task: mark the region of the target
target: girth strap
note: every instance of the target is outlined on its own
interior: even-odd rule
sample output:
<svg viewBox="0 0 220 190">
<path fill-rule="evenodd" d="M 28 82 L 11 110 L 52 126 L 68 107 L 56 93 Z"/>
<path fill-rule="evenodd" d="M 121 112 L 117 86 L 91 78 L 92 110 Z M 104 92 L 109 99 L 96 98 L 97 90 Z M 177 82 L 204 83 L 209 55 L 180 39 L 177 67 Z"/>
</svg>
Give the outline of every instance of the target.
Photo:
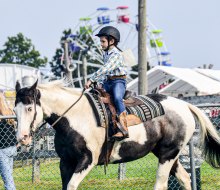
<svg viewBox="0 0 220 190">
<path fill-rule="evenodd" d="M 106 127 L 106 123 L 107 125 L 109 121 L 108 122 L 108 117 L 106 111 L 106 109 L 104 103 L 99 101 L 98 95 L 93 93 L 88 92 L 84 92 L 84 94 L 87 98 L 89 102 L 92 107 L 94 113 L 97 121 L 97 125 L 102 127 Z"/>
</svg>

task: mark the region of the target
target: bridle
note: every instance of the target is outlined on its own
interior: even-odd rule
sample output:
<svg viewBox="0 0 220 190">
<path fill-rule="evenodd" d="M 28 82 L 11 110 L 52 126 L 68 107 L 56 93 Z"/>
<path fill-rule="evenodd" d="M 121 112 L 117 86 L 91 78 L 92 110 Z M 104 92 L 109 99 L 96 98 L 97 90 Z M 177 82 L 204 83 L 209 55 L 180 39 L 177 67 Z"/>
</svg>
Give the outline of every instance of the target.
<svg viewBox="0 0 220 190">
<path fill-rule="evenodd" d="M 34 92 L 34 116 L 32 121 L 30 125 L 30 130 L 31 128 L 30 132 L 30 136 L 33 136 L 34 135 L 34 131 L 33 128 L 34 122 L 36 119 L 37 112 L 36 109 L 36 95 Z"/>
</svg>

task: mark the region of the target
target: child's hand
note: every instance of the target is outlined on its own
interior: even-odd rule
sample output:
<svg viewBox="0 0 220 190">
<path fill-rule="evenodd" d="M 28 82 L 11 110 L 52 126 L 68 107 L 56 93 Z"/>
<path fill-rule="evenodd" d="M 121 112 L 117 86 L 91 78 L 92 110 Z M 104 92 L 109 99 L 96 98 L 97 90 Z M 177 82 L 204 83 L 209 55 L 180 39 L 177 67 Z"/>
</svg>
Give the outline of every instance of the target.
<svg viewBox="0 0 220 190">
<path fill-rule="evenodd" d="M 91 86 L 92 82 L 93 81 L 88 80 L 86 84 L 85 85 L 85 89 L 87 89 Z"/>
</svg>

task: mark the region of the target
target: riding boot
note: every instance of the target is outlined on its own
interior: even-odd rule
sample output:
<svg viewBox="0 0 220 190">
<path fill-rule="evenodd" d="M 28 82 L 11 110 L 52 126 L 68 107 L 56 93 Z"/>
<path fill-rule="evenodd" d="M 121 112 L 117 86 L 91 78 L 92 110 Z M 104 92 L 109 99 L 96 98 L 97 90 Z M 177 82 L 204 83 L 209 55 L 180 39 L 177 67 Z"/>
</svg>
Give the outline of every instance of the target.
<svg viewBox="0 0 220 190">
<path fill-rule="evenodd" d="M 125 110 L 124 112 L 122 112 L 119 116 L 119 122 L 117 124 L 118 129 L 119 129 L 117 133 L 111 137 L 116 140 L 121 140 L 125 138 L 128 138 L 129 137 L 127 125 L 126 112 Z"/>
</svg>

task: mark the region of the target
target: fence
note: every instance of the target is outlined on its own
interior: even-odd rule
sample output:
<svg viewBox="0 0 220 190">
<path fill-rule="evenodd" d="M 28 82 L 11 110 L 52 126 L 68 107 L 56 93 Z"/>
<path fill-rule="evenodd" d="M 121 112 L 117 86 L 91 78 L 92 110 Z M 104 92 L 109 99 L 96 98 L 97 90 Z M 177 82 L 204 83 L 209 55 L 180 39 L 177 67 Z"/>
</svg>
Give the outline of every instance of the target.
<svg viewBox="0 0 220 190">
<path fill-rule="evenodd" d="M 46 126 L 35 135 L 32 146 L 28 147 L 19 147 L 17 156 L 14 159 L 14 168 L 13 175 L 17 190 L 29 190 L 33 189 L 46 190 L 52 190 L 61 189 L 61 181 L 59 167 L 59 159 L 54 149 L 54 142 L 53 144 L 54 133 L 53 129 L 49 128 Z M 107 173 L 105 176 L 103 166 L 96 166 L 83 181 L 78 189 L 147 189 L 152 190 L 156 179 L 157 159 L 153 154 L 149 154 L 141 159 L 132 162 L 114 165 L 109 165 L 107 168 Z M 201 158 L 201 153 L 198 147 L 198 139 L 199 127 L 197 126 L 194 136 L 187 147 L 182 153 L 180 157 L 180 161 L 186 169 L 191 175 L 193 189 L 215 190 L 220 189 L 220 175 L 219 171 L 212 168 Z M 205 105 L 207 106 L 199 106 L 204 112 L 210 116 L 211 120 L 218 130 L 220 126 L 220 105 Z M 181 187 L 173 176 L 170 176 L 169 181 L 169 190 L 176 190 L 181 189 Z M 0 178 L 0 189 L 3 189 L 3 183 Z"/>
</svg>

